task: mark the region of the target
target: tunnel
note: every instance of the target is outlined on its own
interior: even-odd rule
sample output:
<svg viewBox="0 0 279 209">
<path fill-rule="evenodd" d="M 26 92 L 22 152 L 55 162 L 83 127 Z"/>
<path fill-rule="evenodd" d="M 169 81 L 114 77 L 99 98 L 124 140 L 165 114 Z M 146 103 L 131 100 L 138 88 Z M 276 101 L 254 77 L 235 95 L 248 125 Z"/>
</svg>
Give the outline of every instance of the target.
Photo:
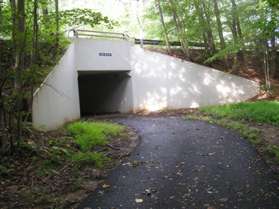
<svg viewBox="0 0 279 209">
<path fill-rule="evenodd" d="M 78 73 L 79 96 L 80 102 L 80 110 L 81 116 L 87 116 L 118 113 L 131 111 L 132 107 L 132 92 L 131 85 L 130 76 L 128 71 L 92 71 L 86 72 L 82 71 Z"/>
</svg>

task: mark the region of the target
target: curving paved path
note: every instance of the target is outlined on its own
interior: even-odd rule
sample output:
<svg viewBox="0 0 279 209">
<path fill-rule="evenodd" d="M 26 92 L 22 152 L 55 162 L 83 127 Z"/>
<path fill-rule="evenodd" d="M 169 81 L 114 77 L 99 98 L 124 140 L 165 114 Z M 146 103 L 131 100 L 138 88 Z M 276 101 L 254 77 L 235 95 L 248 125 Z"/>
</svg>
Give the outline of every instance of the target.
<svg viewBox="0 0 279 209">
<path fill-rule="evenodd" d="M 265 163 L 260 158 L 252 146 L 236 134 L 223 128 L 200 121 L 186 121 L 179 117 L 129 117 L 116 120 L 136 129 L 143 140 L 129 158 L 112 172 L 108 180 L 111 187 L 106 189 L 100 188 L 82 203 L 79 208 L 110 209 L 138 209 L 204 209 L 234 208 L 241 209 L 279 209 L 279 184 Z"/>
</svg>

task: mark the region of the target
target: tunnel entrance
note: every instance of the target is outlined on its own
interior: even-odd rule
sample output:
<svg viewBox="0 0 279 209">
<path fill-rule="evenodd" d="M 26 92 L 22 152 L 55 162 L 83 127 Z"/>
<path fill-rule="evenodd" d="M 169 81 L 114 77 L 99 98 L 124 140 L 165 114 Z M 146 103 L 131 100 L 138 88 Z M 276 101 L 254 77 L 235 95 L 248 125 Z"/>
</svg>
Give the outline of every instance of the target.
<svg viewBox="0 0 279 209">
<path fill-rule="evenodd" d="M 79 72 L 78 80 L 79 88 L 80 108 L 81 116 L 85 116 L 107 114 L 126 112 L 130 111 L 132 106 L 132 91 L 130 82 L 130 76 L 127 71 L 115 71 L 111 72 L 105 71 L 106 72 L 95 71 L 91 71 L 87 72 L 81 71 L 83 72 Z"/>
</svg>

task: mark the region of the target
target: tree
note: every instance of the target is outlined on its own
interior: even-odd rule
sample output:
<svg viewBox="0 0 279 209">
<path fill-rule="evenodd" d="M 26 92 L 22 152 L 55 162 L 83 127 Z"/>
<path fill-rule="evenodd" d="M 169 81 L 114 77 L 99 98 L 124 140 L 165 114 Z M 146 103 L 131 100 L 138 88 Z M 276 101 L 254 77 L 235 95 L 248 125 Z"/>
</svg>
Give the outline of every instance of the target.
<svg viewBox="0 0 279 209">
<path fill-rule="evenodd" d="M 55 17 L 56 29 L 55 38 L 56 36 L 55 41 L 55 56 L 57 53 L 57 51 L 59 47 L 59 34 L 60 36 L 59 31 L 59 0 L 55 0 Z"/>
<path fill-rule="evenodd" d="M 62 36 L 60 31 L 70 25 L 85 25 L 92 27 L 101 24 L 111 28 L 114 23 L 108 17 L 104 16 L 99 12 L 95 12 L 89 9 L 77 9 L 62 11 L 58 11 L 58 1 L 48 0 L 0 0 L 0 48 L 1 52 L 0 61 L 0 154 L 14 151 L 22 141 L 22 130 L 32 119 L 31 115 L 33 91 L 44 79 L 56 63 L 57 59 L 53 59 L 53 53 L 59 58 L 69 42 L 66 37 Z M 53 3 L 56 3 L 53 8 Z"/>
<path fill-rule="evenodd" d="M 244 44 L 243 43 L 243 39 L 242 32 L 240 24 L 238 11 L 237 6 L 235 2 L 235 0 L 230 0 L 232 5 L 232 23 L 231 28 L 234 39 L 235 44 L 240 46 L 238 51 L 237 54 L 237 59 L 238 63 L 235 62 L 234 66 L 234 70 L 235 70 L 241 67 L 246 68 L 245 58 L 244 56 L 243 49 L 242 49 Z"/>
<path fill-rule="evenodd" d="M 276 18 L 278 14 L 273 7 L 272 9 L 271 7 L 270 11 L 271 21 L 270 25 L 272 25 L 268 28 L 270 28 L 270 39 L 271 45 L 270 60 L 271 64 L 270 62 L 271 74 L 273 78 L 275 78 L 277 73 L 279 74 L 278 64 L 277 59 L 278 56 L 276 38 L 278 34 L 278 32 L 276 32 L 279 22 L 278 18 Z"/>
<path fill-rule="evenodd" d="M 182 24 L 180 19 L 177 14 L 177 10 L 175 2 L 174 1 L 176 0 L 169 0 L 170 7 L 172 12 L 173 20 L 175 24 L 176 29 L 178 37 L 180 41 L 182 49 L 187 58 L 190 59 L 190 55 L 189 51 L 188 42 L 185 33 L 184 29 L 182 28 Z"/>
<path fill-rule="evenodd" d="M 220 39 L 220 43 L 221 49 L 225 49 L 225 40 L 223 34 L 223 29 L 220 16 L 220 12 L 217 0 L 213 0 L 214 8 L 214 12 L 216 19 L 217 26 L 219 38 Z"/>
<path fill-rule="evenodd" d="M 2 14 L 3 0 L 0 0 L 0 28 L 2 24 L 2 18 L 3 20 Z"/>
<path fill-rule="evenodd" d="M 209 10 L 206 4 L 205 0 L 201 0 L 201 3 L 202 13 L 205 14 L 205 24 L 207 36 L 209 51 L 212 55 L 215 51 L 215 46 L 213 34 L 212 29 L 211 23 L 210 19 L 211 19 L 209 12 Z"/>
<path fill-rule="evenodd" d="M 14 17 L 13 18 L 13 32 L 15 56 L 15 62 L 14 66 L 15 70 L 14 84 L 15 90 L 15 104 L 16 122 L 16 126 L 15 133 L 16 139 L 18 142 L 21 138 L 22 120 L 22 110 L 21 112 L 22 106 L 22 74 L 24 69 L 25 47 L 25 1 L 23 0 L 11 0 L 11 5 L 13 12 Z M 13 151 L 13 146 L 11 146 L 11 151 Z"/>
<path fill-rule="evenodd" d="M 207 34 L 206 25 L 202 9 L 201 8 L 199 0 L 194 0 L 193 3 L 194 1 L 194 5 L 199 21 L 199 27 L 203 28 L 202 29 L 202 32 L 203 42 L 206 48 L 207 53 L 208 52 L 210 51 L 208 43 L 208 39 Z"/>
<path fill-rule="evenodd" d="M 158 11 L 159 11 L 160 19 L 163 29 L 165 39 L 168 51 L 170 52 L 170 45 L 169 41 L 168 34 L 165 23 L 164 18 L 164 17 L 161 5 L 160 0 L 156 0 Z"/>
<path fill-rule="evenodd" d="M 38 19 L 38 0 L 33 0 L 33 30 L 32 47 L 32 64 L 36 64 L 37 63 L 38 55 L 38 34 L 39 30 Z"/>
</svg>

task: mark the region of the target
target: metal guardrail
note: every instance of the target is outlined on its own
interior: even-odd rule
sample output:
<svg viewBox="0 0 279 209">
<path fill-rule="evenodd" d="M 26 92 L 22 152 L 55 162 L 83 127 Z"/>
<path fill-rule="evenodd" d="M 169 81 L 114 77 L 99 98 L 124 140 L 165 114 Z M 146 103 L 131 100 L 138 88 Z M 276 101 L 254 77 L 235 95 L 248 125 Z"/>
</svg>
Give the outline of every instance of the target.
<svg viewBox="0 0 279 209">
<path fill-rule="evenodd" d="M 152 45 L 164 45 L 162 46 L 166 45 L 166 42 L 162 40 L 158 40 L 144 39 L 136 39 L 138 38 L 134 39 L 135 40 L 135 44 Z M 196 47 L 204 47 L 204 44 L 203 43 L 193 42 L 188 42 L 189 46 Z M 169 42 L 170 46 L 181 46 L 181 43 L 178 41 L 171 41 Z"/>
<path fill-rule="evenodd" d="M 127 40 L 131 38 L 128 35 L 128 34 L 123 33 L 111 32 L 97 31 L 91 30 L 73 29 L 68 32 L 73 32 L 74 37 L 99 37 L 113 39 L 122 39 Z"/>
<path fill-rule="evenodd" d="M 73 36 L 77 38 L 81 38 L 94 37 L 98 38 L 117 39 L 128 40 L 135 43 L 135 44 L 148 45 L 159 45 L 163 46 L 166 45 L 165 41 L 161 40 L 142 39 L 134 38 L 130 37 L 128 34 L 124 33 L 112 32 L 98 31 L 90 30 L 76 29 L 72 29 L 68 31 L 68 36 L 70 32 L 73 32 Z M 204 45 L 203 43 L 193 42 L 189 42 L 189 46 L 194 47 L 204 47 Z M 172 41 L 168 44 L 170 44 L 170 46 L 175 46 L 180 47 L 181 45 L 182 44 L 178 41 Z"/>
</svg>

